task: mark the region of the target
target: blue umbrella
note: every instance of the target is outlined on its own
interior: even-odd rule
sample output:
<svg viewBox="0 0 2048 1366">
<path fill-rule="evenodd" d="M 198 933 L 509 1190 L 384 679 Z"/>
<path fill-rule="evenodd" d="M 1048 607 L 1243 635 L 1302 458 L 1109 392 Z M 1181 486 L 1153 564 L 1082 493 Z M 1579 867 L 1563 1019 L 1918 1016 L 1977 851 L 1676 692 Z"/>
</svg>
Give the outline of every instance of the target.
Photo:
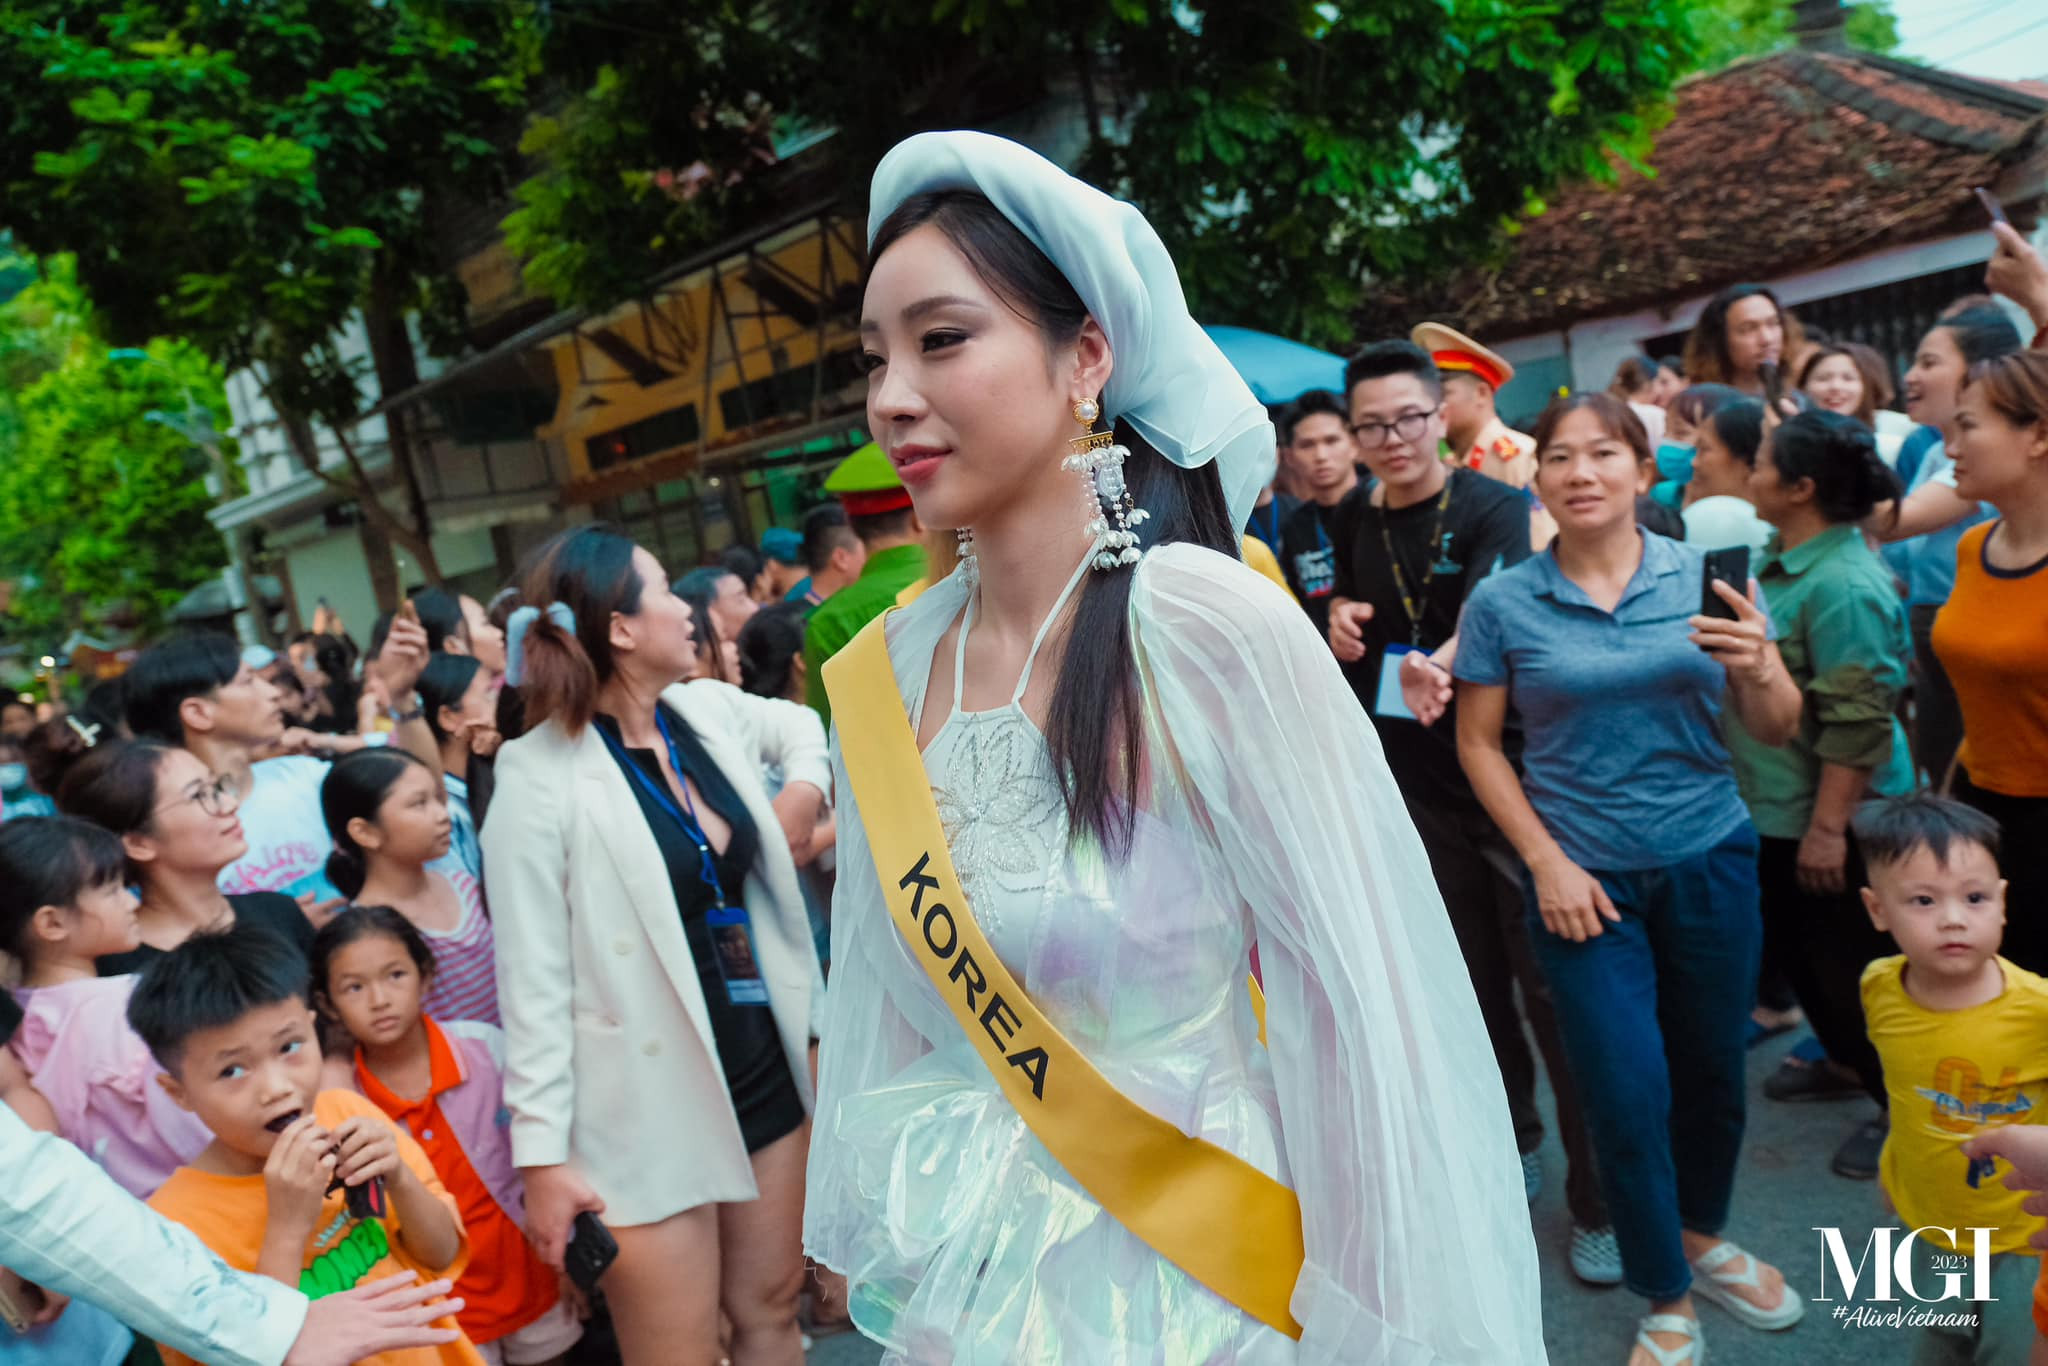
<svg viewBox="0 0 2048 1366">
<path fill-rule="evenodd" d="M 1263 404 L 1274 406 L 1290 403 L 1309 390 L 1320 389 L 1342 393 L 1345 362 L 1341 357 L 1279 336 L 1235 326 L 1205 326 L 1206 331 Z"/>
</svg>

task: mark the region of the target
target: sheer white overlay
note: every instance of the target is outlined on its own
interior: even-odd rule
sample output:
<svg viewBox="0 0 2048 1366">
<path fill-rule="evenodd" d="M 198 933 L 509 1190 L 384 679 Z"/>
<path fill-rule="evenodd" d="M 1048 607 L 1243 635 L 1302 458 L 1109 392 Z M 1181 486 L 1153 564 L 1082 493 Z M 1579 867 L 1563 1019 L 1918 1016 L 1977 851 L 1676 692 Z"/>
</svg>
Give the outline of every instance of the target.
<svg viewBox="0 0 2048 1366">
<path fill-rule="evenodd" d="M 1370 723 L 1300 610 L 1260 575 L 1207 550 L 1171 545 L 1149 551 L 1136 571 L 1130 616 L 1144 683 L 1150 777 L 1129 860 L 1111 864 L 1092 841 L 1070 837 L 1044 741 L 1019 708 L 951 715 L 924 755 L 959 870 L 987 937 L 1042 1010 L 1128 1096 L 1299 1190 L 1308 1256 L 1292 1305 L 1306 1332 L 1298 1346 L 1199 1286 L 1123 1229 L 1074 1184 L 1002 1097 L 886 915 L 864 829 L 834 741 L 840 863 L 805 1225 L 808 1252 L 851 1278 L 855 1321 L 899 1362 L 1174 1363 L 1521 1366 L 1545 1361 L 1533 1240 L 1501 1081 L 1442 901 Z M 909 715 L 919 715 L 935 646 L 969 597 L 957 573 L 890 619 L 889 652 Z M 1269 1047 L 1259 1046 L 1244 977 L 1256 942 L 1269 1001 Z"/>
</svg>

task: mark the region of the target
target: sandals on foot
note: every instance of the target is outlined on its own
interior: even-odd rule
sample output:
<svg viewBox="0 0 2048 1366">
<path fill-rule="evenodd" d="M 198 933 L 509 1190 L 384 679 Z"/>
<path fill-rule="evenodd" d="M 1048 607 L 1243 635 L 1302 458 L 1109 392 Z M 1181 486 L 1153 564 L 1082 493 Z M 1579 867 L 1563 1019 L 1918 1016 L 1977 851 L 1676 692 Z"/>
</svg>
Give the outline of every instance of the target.
<svg viewBox="0 0 2048 1366">
<path fill-rule="evenodd" d="M 1700 1279 L 1696 1279 L 1692 1288 L 1696 1294 L 1715 1303 L 1748 1326 L 1767 1331 L 1788 1329 L 1803 1317 L 1804 1301 L 1787 1283 L 1782 1287 L 1782 1301 L 1774 1308 L 1762 1308 L 1736 1291 L 1735 1287 L 1761 1288 L 1761 1263 L 1753 1256 L 1731 1242 L 1724 1240 L 1690 1263 Z M 1730 1263 L 1746 1258 L 1747 1270 L 1731 1271 Z"/>
<path fill-rule="evenodd" d="M 1703 1366 L 1707 1354 L 1698 1319 L 1676 1314 L 1651 1314 L 1640 1320 L 1634 1345 L 1648 1353 L 1659 1366 Z M 1687 1340 L 1678 1348 L 1661 1348 L 1650 1337 L 1651 1333 L 1683 1334 Z"/>
</svg>

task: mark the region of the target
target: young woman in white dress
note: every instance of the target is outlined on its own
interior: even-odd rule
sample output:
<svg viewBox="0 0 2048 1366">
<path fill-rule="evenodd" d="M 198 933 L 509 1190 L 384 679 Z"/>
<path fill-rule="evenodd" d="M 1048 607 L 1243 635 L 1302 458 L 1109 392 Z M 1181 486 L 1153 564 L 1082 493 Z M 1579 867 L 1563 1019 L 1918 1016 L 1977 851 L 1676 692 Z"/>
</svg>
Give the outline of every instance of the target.
<svg viewBox="0 0 2048 1366">
<path fill-rule="evenodd" d="M 854 1321 L 897 1361 L 968 1363 L 1466 1363 L 1513 1366 L 1544 1361 L 1534 1250 L 1502 1086 L 1450 925 L 1368 719 L 1299 608 L 1236 559 L 1237 531 L 1273 456 L 1266 414 L 1190 317 L 1165 250 L 1144 218 L 1015 144 L 980 133 L 913 137 L 883 160 L 874 183 L 863 325 L 871 429 L 900 471 L 925 525 L 963 528 L 963 566 L 886 621 L 888 658 L 974 918 L 1039 1009 L 1127 1098 L 1299 1192 L 1306 1257 L 1291 1299 L 1299 1342 L 1211 1292 L 1122 1226 L 1066 1172 L 1005 1098 L 885 909 L 866 823 L 834 744 L 841 862 L 805 1230 L 810 1254 L 850 1278 Z M 1132 506 L 1149 512 L 1125 556 L 1113 479 L 1062 468 L 1086 402 L 1115 422 Z M 1263 967 L 1271 1043 L 1262 1046 L 1245 982 L 1254 947 Z M 837 734 L 864 721 L 835 702 Z"/>
</svg>

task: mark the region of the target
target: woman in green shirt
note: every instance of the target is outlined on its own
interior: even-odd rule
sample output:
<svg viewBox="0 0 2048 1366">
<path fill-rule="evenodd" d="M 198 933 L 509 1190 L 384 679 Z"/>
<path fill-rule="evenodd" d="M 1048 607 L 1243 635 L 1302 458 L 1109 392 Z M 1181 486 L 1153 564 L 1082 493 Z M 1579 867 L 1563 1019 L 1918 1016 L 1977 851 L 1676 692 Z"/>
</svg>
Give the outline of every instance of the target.
<svg viewBox="0 0 2048 1366">
<path fill-rule="evenodd" d="M 1859 526 L 1881 502 L 1899 496 L 1896 478 L 1878 457 L 1872 431 L 1852 417 L 1809 410 L 1777 426 L 1759 450 L 1748 488 L 1759 515 L 1776 530 L 1756 571 L 1783 658 L 1805 699 L 1800 729 L 1783 747 L 1765 746 L 1744 732 L 1738 717 L 1728 713 L 1726 738 L 1743 795 L 1760 836 L 1759 874 L 1766 939 L 1830 1060 L 1826 1065 L 1849 1069 L 1882 1109 L 1885 1095 L 1879 1061 L 1864 1032 L 1859 983 L 1866 963 L 1893 950 L 1860 905 L 1861 863 L 1848 834 L 1849 818 L 1866 795 L 1896 795 L 1911 789 L 1915 773 L 1896 711 L 1912 651 L 1906 614 L 1890 572 L 1868 544 Z M 1874 1177 L 1885 1130 L 1880 1117 L 1864 1124 L 1837 1152 L 1833 1168 L 1844 1176 Z"/>
</svg>

